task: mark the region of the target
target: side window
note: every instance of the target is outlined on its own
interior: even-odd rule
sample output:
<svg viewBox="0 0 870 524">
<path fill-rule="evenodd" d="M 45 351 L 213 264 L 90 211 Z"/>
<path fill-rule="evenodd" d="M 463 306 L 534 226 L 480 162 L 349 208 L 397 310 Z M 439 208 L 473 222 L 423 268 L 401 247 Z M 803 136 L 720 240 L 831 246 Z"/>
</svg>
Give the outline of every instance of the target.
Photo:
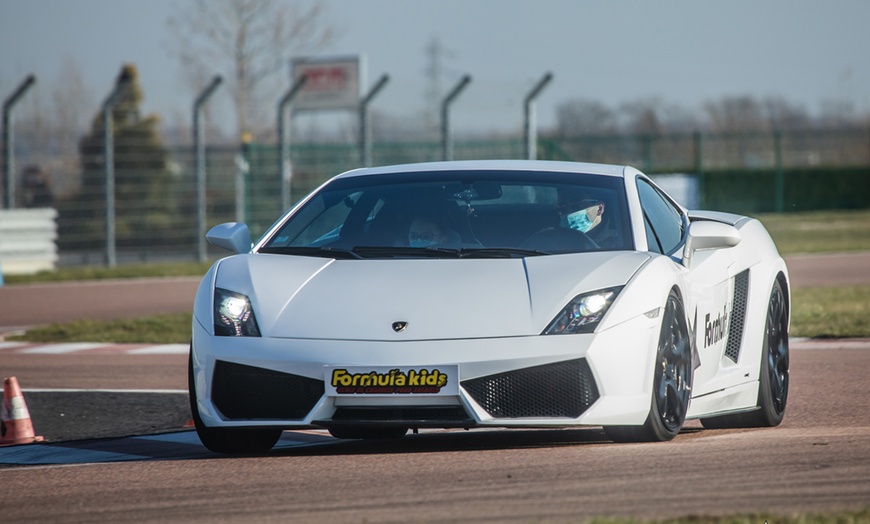
<svg viewBox="0 0 870 524">
<path fill-rule="evenodd" d="M 638 190 L 641 206 L 643 210 L 648 243 L 650 251 L 667 254 L 675 250 L 682 238 L 683 232 L 683 221 L 679 210 L 657 190 L 643 179 L 638 179 Z"/>
</svg>

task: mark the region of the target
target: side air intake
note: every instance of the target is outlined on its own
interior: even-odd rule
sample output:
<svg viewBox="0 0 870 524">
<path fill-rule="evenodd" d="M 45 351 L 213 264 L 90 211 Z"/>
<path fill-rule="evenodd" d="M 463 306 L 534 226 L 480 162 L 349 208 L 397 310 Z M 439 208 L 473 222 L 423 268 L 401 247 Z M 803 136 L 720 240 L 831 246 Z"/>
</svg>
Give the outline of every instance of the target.
<svg viewBox="0 0 870 524">
<path fill-rule="evenodd" d="M 726 357 L 736 363 L 738 361 L 745 322 L 746 309 L 748 293 L 749 270 L 745 270 L 734 277 L 734 291 L 732 303 L 733 305 L 729 325 L 728 338 L 725 353 Z"/>
</svg>

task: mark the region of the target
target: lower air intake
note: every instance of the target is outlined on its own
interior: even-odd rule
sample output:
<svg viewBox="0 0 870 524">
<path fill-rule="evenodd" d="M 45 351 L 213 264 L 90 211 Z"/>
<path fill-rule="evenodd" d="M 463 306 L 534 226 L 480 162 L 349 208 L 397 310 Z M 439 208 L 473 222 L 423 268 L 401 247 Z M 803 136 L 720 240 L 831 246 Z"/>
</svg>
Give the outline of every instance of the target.
<svg viewBox="0 0 870 524">
<path fill-rule="evenodd" d="M 495 418 L 578 418 L 600 397 L 590 368 L 585 359 L 578 359 L 522 369 L 463 381 L 462 386 L 475 401 L 490 415 Z"/>
<path fill-rule="evenodd" d="M 324 393 L 323 381 L 261 368 L 222 361 L 216 361 L 211 394 L 213 403 L 223 416 L 230 419 L 269 419 L 273 420 L 302 419 L 308 414 Z"/>
</svg>

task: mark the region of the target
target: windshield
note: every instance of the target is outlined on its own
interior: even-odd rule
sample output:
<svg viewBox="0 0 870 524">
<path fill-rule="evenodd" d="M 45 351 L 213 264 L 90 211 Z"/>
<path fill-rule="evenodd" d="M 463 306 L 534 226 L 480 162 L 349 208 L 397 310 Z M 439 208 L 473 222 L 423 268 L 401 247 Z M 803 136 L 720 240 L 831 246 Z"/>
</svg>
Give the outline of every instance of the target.
<svg viewBox="0 0 870 524">
<path fill-rule="evenodd" d="M 425 256 L 448 257 L 481 257 L 528 256 L 595 251 L 633 249 L 622 178 L 572 173 L 492 170 L 386 174 L 343 178 L 326 185 L 271 236 L 258 252 L 351 258 L 405 257 Z"/>
</svg>

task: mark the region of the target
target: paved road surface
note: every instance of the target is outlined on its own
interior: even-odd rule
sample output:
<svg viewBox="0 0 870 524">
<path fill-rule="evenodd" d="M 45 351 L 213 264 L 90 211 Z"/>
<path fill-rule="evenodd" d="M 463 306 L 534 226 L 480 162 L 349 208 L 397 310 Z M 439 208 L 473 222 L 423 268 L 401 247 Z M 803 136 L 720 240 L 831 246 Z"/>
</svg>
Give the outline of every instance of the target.
<svg viewBox="0 0 870 524">
<path fill-rule="evenodd" d="M 575 521 L 600 514 L 653 518 L 704 514 L 765 513 L 777 515 L 865 508 L 870 500 L 870 384 L 865 375 L 870 366 L 870 342 L 851 343 L 852 349 L 831 340 L 824 349 L 802 349 L 799 342 L 792 352 L 792 386 L 786 418 L 779 428 L 743 430 L 703 430 L 694 421 L 671 443 L 617 445 L 606 441 L 601 429 L 433 431 L 395 441 L 338 441 L 321 432 L 285 432 L 280 447 L 265 456 L 223 457 L 206 452 L 190 431 L 165 435 L 0 448 L 1 508 L 4 521 L 80 522 L 84 521 L 191 522 L 263 521 L 336 522 Z M 130 389 L 155 378 L 167 356 L 121 354 L 105 360 L 72 354 L 57 362 L 32 381 L 33 388 L 52 386 L 58 376 L 69 375 L 84 380 L 89 371 L 114 385 L 127 379 Z M 160 385 L 182 388 L 184 379 L 177 377 Z M 9 466 L 17 464 L 58 464 L 42 466 Z M 16 359 L 37 358 L 33 355 L 16 355 Z"/>
</svg>

